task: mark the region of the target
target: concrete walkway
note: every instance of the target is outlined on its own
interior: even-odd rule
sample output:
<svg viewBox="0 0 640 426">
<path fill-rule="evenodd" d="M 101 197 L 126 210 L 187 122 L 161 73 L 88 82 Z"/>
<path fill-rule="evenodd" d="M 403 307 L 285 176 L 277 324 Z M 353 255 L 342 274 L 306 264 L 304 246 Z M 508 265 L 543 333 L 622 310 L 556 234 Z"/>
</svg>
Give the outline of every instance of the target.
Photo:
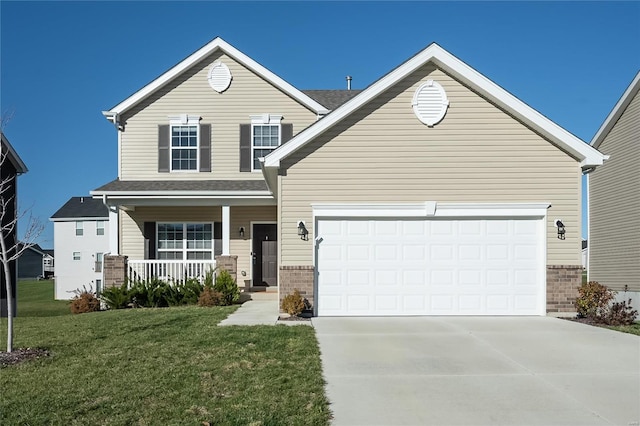
<svg viewBox="0 0 640 426">
<path fill-rule="evenodd" d="M 640 337 L 550 317 L 430 317 L 371 318 L 314 318 L 313 323 L 319 343 L 327 393 L 334 416 L 333 425 L 623 425 L 640 425 Z"/>
<path fill-rule="evenodd" d="M 250 297 L 251 299 L 243 303 L 240 308 L 218 324 L 219 326 L 242 325 L 276 325 L 279 316 L 278 301 L 278 295 L 274 292 L 256 292 L 254 293 L 243 293 L 241 297 Z"/>
</svg>

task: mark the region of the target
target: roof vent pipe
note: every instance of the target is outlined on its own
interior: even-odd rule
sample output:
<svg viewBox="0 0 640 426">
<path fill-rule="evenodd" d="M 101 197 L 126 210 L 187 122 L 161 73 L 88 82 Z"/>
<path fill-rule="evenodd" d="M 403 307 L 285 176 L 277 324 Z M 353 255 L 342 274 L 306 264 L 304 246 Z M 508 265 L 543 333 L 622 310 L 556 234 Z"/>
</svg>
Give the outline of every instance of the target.
<svg viewBox="0 0 640 426">
<path fill-rule="evenodd" d="M 347 90 L 351 91 L 351 85 L 352 77 L 350 76 L 346 76 L 347 86 Z"/>
</svg>

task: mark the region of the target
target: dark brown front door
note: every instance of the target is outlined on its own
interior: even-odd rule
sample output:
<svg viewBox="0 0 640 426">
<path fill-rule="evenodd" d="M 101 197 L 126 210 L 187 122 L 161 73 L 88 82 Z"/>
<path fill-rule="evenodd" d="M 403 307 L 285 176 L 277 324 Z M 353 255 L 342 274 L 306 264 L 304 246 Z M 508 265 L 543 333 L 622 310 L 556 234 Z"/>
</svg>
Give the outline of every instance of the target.
<svg viewBox="0 0 640 426">
<path fill-rule="evenodd" d="M 252 235 L 253 242 L 252 246 L 253 254 L 253 275 L 252 277 L 254 286 L 277 286 L 277 224 L 254 224 Z"/>
</svg>

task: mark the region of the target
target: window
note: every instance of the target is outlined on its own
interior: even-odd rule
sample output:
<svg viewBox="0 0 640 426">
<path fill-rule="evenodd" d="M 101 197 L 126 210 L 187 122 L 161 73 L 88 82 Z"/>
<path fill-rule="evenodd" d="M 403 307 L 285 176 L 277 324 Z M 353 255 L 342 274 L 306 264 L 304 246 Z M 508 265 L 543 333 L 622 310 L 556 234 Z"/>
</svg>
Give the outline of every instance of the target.
<svg viewBox="0 0 640 426">
<path fill-rule="evenodd" d="M 252 132 L 253 170 L 260 170 L 260 165 L 259 158 L 264 157 L 270 153 L 280 145 L 280 124 L 272 125 L 253 125 L 252 127 Z"/>
<path fill-rule="evenodd" d="M 75 224 L 75 232 L 76 236 L 82 236 L 83 234 L 83 222 L 81 221 L 76 221 Z"/>
<path fill-rule="evenodd" d="M 81 260 L 81 256 L 80 252 L 73 252 L 72 257 L 73 255 L 73 260 L 76 261 L 77 261 Z"/>
<path fill-rule="evenodd" d="M 221 254 L 221 226 L 217 223 L 158 223 L 157 228 L 157 241 L 158 259 L 212 259 L 216 255 Z"/>
<path fill-rule="evenodd" d="M 171 124 L 171 171 L 198 171 L 198 125 L 175 125 Z"/>
<path fill-rule="evenodd" d="M 96 224 L 96 235 L 104 235 L 105 233 L 105 226 L 104 221 L 97 221 Z"/>
<path fill-rule="evenodd" d="M 102 272 L 103 260 L 103 253 L 96 253 L 95 258 L 95 264 L 94 271 L 97 272 Z"/>
<path fill-rule="evenodd" d="M 96 292 L 99 296 L 102 292 L 102 281 L 101 279 L 97 279 L 95 280 L 96 286 Z"/>
</svg>

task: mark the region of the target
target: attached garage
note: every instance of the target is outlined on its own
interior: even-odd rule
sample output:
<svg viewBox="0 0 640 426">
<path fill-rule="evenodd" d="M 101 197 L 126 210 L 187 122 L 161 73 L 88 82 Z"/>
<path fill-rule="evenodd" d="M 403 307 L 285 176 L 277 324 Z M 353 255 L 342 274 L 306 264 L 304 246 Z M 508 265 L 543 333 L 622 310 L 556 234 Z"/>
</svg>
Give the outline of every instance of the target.
<svg viewBox="0 0 640 426">
<path fill-rule="evenodd" d="M 450 315 L 545 315 L 545 223 L 547 205 L 473 206 L 439 206 L 436 212 L 435 203 L 430 207 L 414 206 L 343 208 L 316 208 L 316 284 L 317 316 Z"/>
</svg>

